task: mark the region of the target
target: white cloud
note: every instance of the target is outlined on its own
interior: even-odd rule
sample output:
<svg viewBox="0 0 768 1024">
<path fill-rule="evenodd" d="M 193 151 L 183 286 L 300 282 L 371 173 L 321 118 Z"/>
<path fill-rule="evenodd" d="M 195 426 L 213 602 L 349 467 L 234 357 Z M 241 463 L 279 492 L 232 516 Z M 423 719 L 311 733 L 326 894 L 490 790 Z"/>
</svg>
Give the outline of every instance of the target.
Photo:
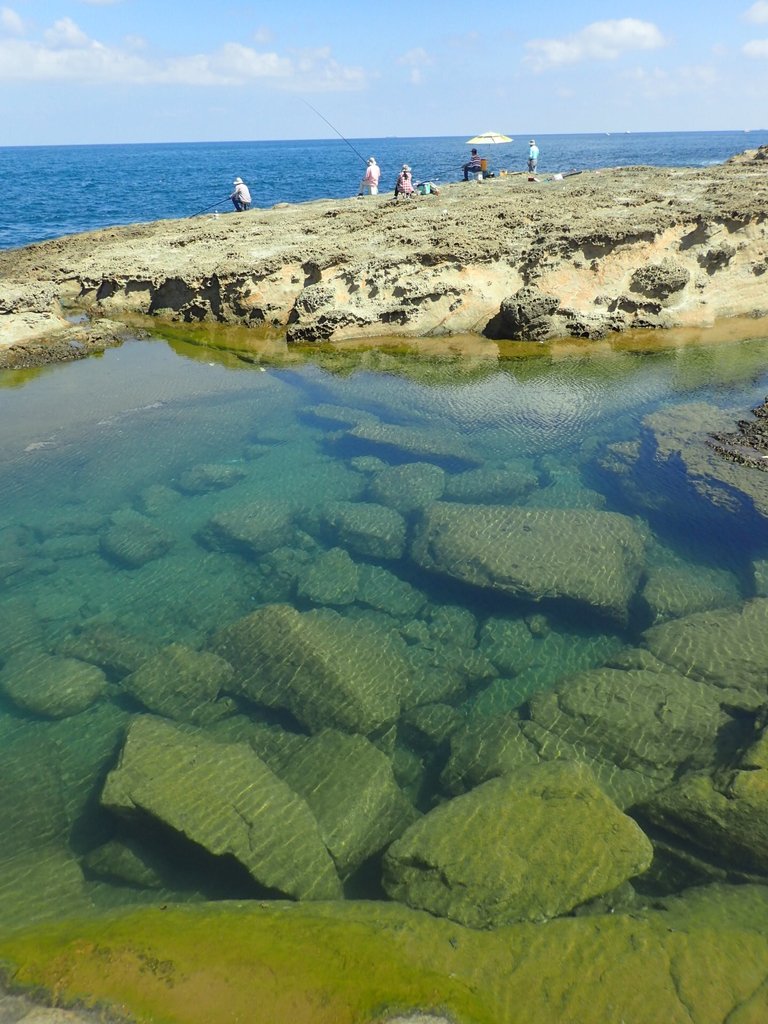
<svg viewBox="0 0 768 1024">
<path fill-rule="evenodd" d="M 21 35 L 24 31 L 24 24 L 21 18 L 17 12 L 6 7 L 0 8 L 0 29 L 3 33 L 16 34 Z"/>
<path fill-rule="evenodd" d="M 657 49 L 666 45 L 666 40 L 657 26 L 652 23 L 631 18 L 595 22 L 572 35 L 559 39 L 539 39 L 525 43 L 528 54 L 524 59 L 527 64 L 537 71 L 556 66 L 596 60 L 614 60 L 629 51 Z"/>
<path fill-rule="evenodd" d="M 768 23 L 768 0 L 757 0 L 744 14 L 744 18 L 748 21 L 759 24 Z"/>
<path fill-rule="evenodd" d="M 72 19 L 65 17 L 55 22 L 53 26 L 44 33 L 44 42 L 48 46 L 55 49 L 62 48 L 81 48 L 88 45 L 89 41 L 87 36 L 76 24 Z"/>
<path fill-rule="evenodd" d="M 258 50 L 240 43 L 229 43 L 212 52 L 154 60 L 142 53 L 143 41 L 135 38 L 126 39 L 122 47 L 110 47 L 86 36 L 71 18 L 63 18 L 46 30 L 40 40 L 0 38 L 0 81 L 43 81 L 118 82 L 130 84 L 177 84 L 193 86 L 235 86 L 258 80 L 267 81 L 283 89 L 328 91 L 358 89 L 365 85 L 366 77 L 361 68 L 343 66 L 334 59 L 329 48 L 290 52 L 286 55 Z"/>
<path fill-rule="evenodd" d="M 632 83 L 638 97 L 655 100 L 689 94 L 701 96 L 704 91 L 718 84 L 720 77 L 715 69 L 708 65 L 688 65 L 677 68 L 672 72 L 656 67 L 651 69 L 635 68 L 626 72 L 621 76 Z"/>
<path fill-rule="evenodd" d="M 747 43 L 741 48 L 745 56 L 755 59 L 764 59 L 768 58 L 768 39 L 754 40 Z"/>
<path fill-rule="evenodd" d="M 420 47 L 416 47 L 402 54 L 398 59 L 398 63 L 408 68 L 408 77 L 411 84 L 415 86 L 423 85 L 424 79 L 423 69 L 435 63 L 427 51 Z"/>
</svg>

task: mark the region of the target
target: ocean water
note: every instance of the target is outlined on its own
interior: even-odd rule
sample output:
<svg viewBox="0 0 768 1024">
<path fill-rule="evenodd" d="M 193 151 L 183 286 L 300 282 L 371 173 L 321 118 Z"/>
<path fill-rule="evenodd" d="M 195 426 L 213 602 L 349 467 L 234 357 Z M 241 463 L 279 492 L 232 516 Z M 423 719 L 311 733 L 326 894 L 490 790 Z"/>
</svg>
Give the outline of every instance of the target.
<svg viewBox="0 0 768 1024">
<path fill-rule="evenodd" d="M 409 708 L 395 730 L 360 725 L 392 760 L 398 785 L 421 812 L 475 784 L 489 738 L 536 718 L 536 698 L 568 688 L 577 673 L 633 661 L 651 626 L 712 607 L 730 615 L 767 588 L 768 533 L 763 519 L 722 509 L 688 487 L 678 461 L 642 460 L 630 474 L 620 469 L 632 447 L 660 414 L 698 415 L 702 432 L 718 410 L 736 416 L 762 399 L 768 388 L 768 339 L 649 353 L 623 351 L 502 360 L 422 360 L 383 353 L 288 365 L 231 363 L 224 353 L 151 339 L 127 343 L 97 359 L 25 373 L 0 373 L 0 590 L 3 602 L 0 634 L 0 929 L 128 904 L 275 895 L 234 864 L 181 837 L 171 817 L 180 803 L 193 837 L 204 835 L 224 798 L 195 788 L 174 765 L 166 794 L 141 799 L 166 801 L 166 824 L 101 803 L 106 780 L 116 767 L 127 729 L 147 714 L 207 743 L 249 743 L 280 777 L 319 728 L 307 710 L 324 675 L 314 662 L 303 698 L 244 689 L 210 660 L 215 652 L 251 659 L 257 685 L 278 670 L 268 645 L 245 655 L 221 634 L 265 606 L 316 623 L 327 661 L 366 691 L 388 649 L 409 664 Z M 541 601 L 468 583 L 450 564 L 432 568 L 413 555 L 423 508 L 440 497 L 450 508 L 500 506 L 550 530 L 548 543 L 567 564 L 569 529 L 594 531 L 565 574 L 588 559 L 586 579 L 604 580 L 618 570 L 605 553 L 603 515 L 615 512 L 645 547 L 643 574 L 629 603 L 541 595 Z M 686 721 L 667 726 L 654 707 L 620 736 L 641 761 L 650 751 L 681 747 L 679 770 L 723 764 L 753 735 L 753 716 L 736 714 L 723 734 L 680 739 Z M 345 870 L 345 895 L 383 898 L 379 848 Z M 701 880 L 661 866 L 646 886 L 651 893 L 677 891 Z M 629 807 L 637 797 L 624 760 L 610 769 L 608 783 Z M 448 721 L 475 753 L 467 764 L 440 733 Z M 341 696 L 317 712 L 327 725 L 350 720 Z M 765 634 L 749 655 L 768 662 Z M 597 723 L 591 741 L 601 743 L 600 707 L 589 708 Z M 607 721 L 603 766 L 616 739 Z M 667 700 L 684 700 L 685 681 Z M 620 700 L 636 701 L 632 682 Z M 165 777 L 147 761 L 148 778 Z M 746 868 L 734 854 L 733 877 Z"/>
<path fill-rule="evenodd" d="M 240 176 L 249 184 L 255 207 L 266 207 L 279 202 L 303 202 L 323 198 L 343 198 L 355 194 L 368 156 L 375 155 L 382 169 L 382 192 L 392 187 L 403 162 L 411 164 L 415 180 L 457 181 L 469 152 L 464 137 L 333 139 L 265 142 L 146 144 L 82 146 L 0 147 L 0 187 L 5 205 L 0 223 L 0 248 L 16 247 L 36 241 L 113 225 L 192 216 L 210 208 L 229 213 L 233 178 Z M 543 174 L 624 165 L 703 166 L 719 163 L 736 153 L 768 143 L 768 130 L 760 131 L 537 135 L 541 153 L 538 171 Z M 484 149 L 491 169 L 525 170 L 528 133 L 509 143 Z"/>
</svg>

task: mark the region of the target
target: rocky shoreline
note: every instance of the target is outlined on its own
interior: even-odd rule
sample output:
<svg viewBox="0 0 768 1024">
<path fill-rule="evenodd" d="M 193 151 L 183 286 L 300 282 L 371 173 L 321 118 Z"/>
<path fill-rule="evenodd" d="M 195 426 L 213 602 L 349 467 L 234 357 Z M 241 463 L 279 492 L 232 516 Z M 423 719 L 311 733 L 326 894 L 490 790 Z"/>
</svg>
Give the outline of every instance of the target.
<svg viewBox="0 0 768 1024">
<path fill-rule="evenodd" d="M 290 345 L 378 338 L 439 338 L 468 332 L 489 339 L 599 338 L 630 329 L 709 325 L 721 318 L 767 314 L 765 274 L 768 269 L 768 193 L 762 148 L 709 168 L 626 167 L 532 180 L 525 174 L 442 187 L 440 194 L 395 203 L 390 196 L 288 205 L 217 218 L 209 216 L 117 227 L 0 252 L 0 369 L 82 357 L 117 342 L 128 332 L 123 323 L 136 313 L 171 322 L 235 324 L 252 329 L 255 337 L 285 338 Z"/>
</svg>

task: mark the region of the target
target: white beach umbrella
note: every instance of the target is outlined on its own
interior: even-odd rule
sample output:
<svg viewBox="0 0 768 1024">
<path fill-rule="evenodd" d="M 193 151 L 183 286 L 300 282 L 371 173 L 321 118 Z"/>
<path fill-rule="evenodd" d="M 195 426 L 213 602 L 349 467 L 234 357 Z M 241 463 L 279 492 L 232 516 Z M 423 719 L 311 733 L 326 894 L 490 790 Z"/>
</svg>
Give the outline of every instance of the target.
<svg viewBox="0 0 768 1024">
<path fill-rule="evenodd" d="M 466 144 L 477 145 L 489 145 L 507 143 L 514 141 L 513 139 L 503 134 L 491 131 L 487 131 L 468 140 Z"/>
</svg>

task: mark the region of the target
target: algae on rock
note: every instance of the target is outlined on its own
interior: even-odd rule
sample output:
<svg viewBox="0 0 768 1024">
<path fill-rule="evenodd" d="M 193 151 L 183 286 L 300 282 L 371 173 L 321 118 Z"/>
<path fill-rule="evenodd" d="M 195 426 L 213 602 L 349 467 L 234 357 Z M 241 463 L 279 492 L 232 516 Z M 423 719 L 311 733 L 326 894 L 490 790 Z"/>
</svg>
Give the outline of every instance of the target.
<svg viewBox="0 0 768 1024">
<path fill-rule="evenodd" d="M 213 743 L 200 732 L 186 731 L 152 716 L 139 716 L 131 723 L 117 767 L 108 774 L 101 796 L 102 805 L 130 821 L 147 817 L 162 823 L 215 856 L 230 855 L 240 862 L 258 884 L 298 899 L 333 899 L 341 897 L 340 883 L 314 817 L 304 800 L 275 775 L 246 744 Z"/>
<path fill-rule="evenodd" d="M 509 777 L 494 779 L 428 813 L 388 849 L 384 861 L 384 885 L 390 897 L 474 928 L 491 928 L 517 921 L 541 921 L 556 917 L 646 871 L 652 860 L 652 846 L 642 831 L 607 798 L 588 769 L 582 765 L 560 762 L 522 769 Z"/>
</svg>

